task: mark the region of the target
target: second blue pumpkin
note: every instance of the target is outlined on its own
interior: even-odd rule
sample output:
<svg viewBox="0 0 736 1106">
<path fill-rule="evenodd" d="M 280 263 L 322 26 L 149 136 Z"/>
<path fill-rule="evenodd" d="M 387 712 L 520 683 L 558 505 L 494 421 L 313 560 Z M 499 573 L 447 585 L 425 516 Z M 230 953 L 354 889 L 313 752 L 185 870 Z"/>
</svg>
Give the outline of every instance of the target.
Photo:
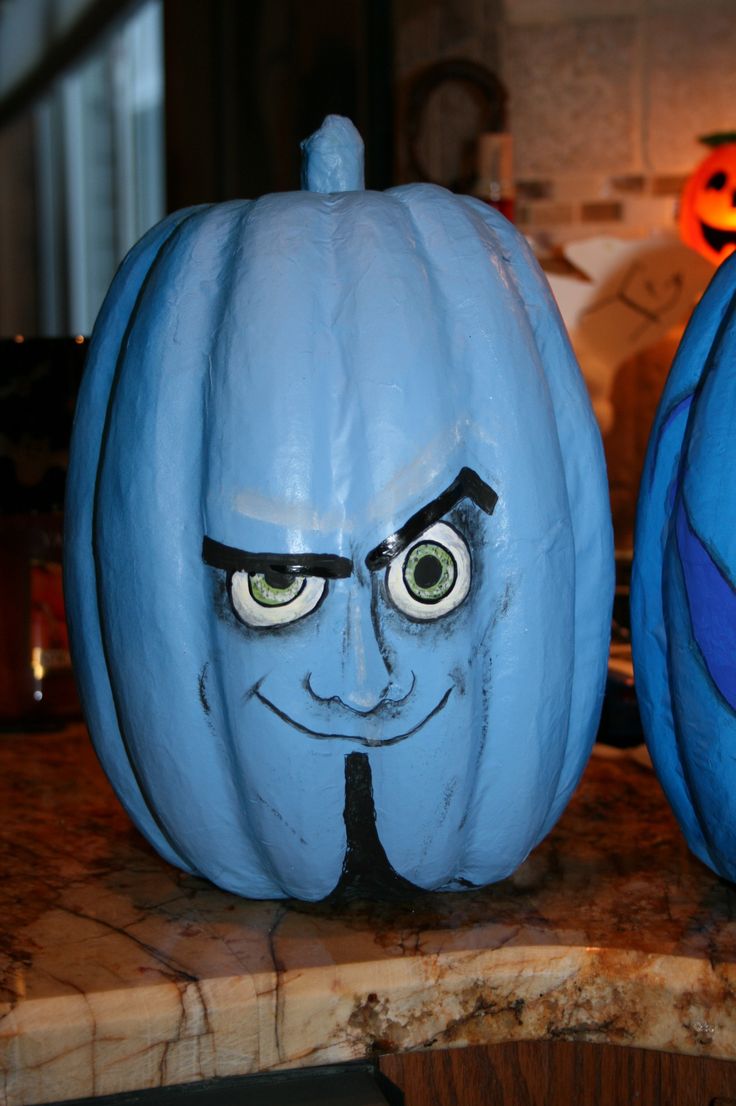
<svg viewBox="0 0 736 1106">
<path fill-rule="evenodd" d="M 661 399 L 650 440 L 640 492 L 632 585 L 632 627 L 636 684 L 644 729 L 656 770 L 692 850 L 720 875 L 736 880 L 736 480 L 736 256 L 719 268 L 690 322 L 679 349 Z"/>
</svg>

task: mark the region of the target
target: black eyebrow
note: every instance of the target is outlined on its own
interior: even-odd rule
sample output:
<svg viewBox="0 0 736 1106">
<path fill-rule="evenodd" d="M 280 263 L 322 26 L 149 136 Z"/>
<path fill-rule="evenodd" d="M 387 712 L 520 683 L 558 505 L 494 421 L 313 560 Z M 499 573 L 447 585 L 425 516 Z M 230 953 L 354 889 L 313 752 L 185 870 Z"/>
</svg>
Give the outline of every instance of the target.
<svg viewBox="0 0 736 1106">
<path fill-rule="evenodd" d="M 452 484 L 435 498 L 410 517 L 402 527 L 375 547 L 366 557 L 365 562 L 370 571 L 375 571 L 384 567 L 400 552 L 433 523 L 437 522 L 462 499 L 468 498 L 489 515 L 493 513 L 498 497 L 497 493 L 473 470 L 464 466 Z"/>
<path fill-rule="evenodd" d="M 205 536 L 202 545 L 202 560 L 208 565 L 231 572 L 245 571 L 251 574 L 262 573 L 270 570 L 296 576 L 302 575 L 336 579 L 349 577 L 353 570 L 352 560 L 332 554 L 290 553 L 253 553 L 229 546 Z"/>
</svg>

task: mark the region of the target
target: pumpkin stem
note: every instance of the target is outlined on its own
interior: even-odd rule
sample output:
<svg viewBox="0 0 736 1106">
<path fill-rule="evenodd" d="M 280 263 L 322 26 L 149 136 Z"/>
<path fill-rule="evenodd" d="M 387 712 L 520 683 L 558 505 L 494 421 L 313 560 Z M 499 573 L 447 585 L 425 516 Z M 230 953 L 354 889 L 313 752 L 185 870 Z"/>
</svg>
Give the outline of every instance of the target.
<svg viewBox="0 0 736 1106">
<path fill-rule="evenodd" d="M 705 135 L 699 136 L 698 141 L 707 146 L 715 149 L 719 146 L 736 142 L 736 132 L 730 131 L 728 132 L 717 132 Z"/>
<path fill-rule="evenodd" d="M 315 133 L 301 143 L 302 159 L 301 185 L 303 190 L 321 193 L 356 191 L 364 189 L 364 146 L 360 134 L 349 119 L 336 115 L 329 115 Z"/>
</svg>

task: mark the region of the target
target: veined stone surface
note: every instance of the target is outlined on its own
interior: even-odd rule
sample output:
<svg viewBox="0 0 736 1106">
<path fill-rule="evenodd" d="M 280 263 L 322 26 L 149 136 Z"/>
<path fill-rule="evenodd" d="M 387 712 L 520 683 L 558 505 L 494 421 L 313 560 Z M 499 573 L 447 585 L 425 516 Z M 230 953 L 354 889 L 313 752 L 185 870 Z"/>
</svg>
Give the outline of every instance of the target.
<svg viewBox="0 0 736 1106">
<path fill-rule="evenodd" d="M 560 824 L 512 878 L 483 890 L 459 894 L 418 895 L 407 901 L 302 903 L 243 900 L 167 866 L 132 828 L 100 771 L 82 727 L 59 733 L 0 737 L 0 869 L 5 875 L 0 892 L 0 1103 L 14 1106 L 360 1058 L 381 1052 L 531 1039 L 587 1040 L 736 1060 L 736 892 L 690 856 L 652 772 L 629 759 L 594 759 Z"/>
</svg>

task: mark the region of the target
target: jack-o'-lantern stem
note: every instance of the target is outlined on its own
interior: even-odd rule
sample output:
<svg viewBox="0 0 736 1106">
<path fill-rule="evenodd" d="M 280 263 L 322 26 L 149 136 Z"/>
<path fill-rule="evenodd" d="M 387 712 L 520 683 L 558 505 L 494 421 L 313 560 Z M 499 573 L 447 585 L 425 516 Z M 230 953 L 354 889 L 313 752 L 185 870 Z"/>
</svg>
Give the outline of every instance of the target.
<svg viewBox="0 0 736 1106">
<path fill-rule="evenodd" d="M 716 132 L 705 135 L 699 136 L 698 141 L 707 147 L 715 149 L 717 147 L 736 142 L 736 131 L 729 131 L 725 132 Z"/>
<path fill-rule="evenodd" d="M 364 189 L 364 146 L 360 134 L 349 119 L 336 115 L 328 115 L 317 131 L 301 143 L 302 157 L 301 188 L 305 190 L 321 193 L 360 191 Z"/>
</svg>

